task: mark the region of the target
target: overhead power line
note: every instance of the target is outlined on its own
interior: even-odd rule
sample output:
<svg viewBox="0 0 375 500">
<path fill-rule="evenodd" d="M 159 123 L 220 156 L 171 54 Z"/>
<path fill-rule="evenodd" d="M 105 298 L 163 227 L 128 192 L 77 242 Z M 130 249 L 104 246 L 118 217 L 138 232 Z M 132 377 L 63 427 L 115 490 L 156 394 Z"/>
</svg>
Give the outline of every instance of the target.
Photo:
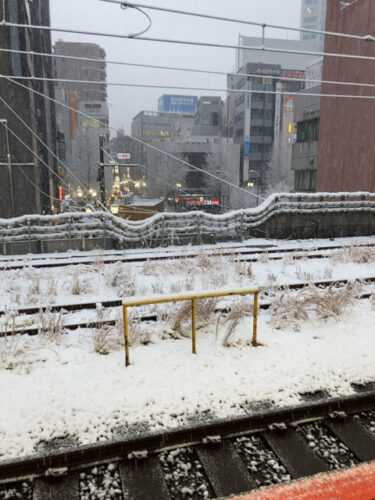
<svg viewBox="0 0 375 500">
<path fill-rule="evenodd" d="M 80 186 L 86 194 L 90 194 L 89 188 L 85 186 L 74 173 L 49 147 L 22 118 L 4 99 L 0 96 L 1 101 L 16 117 L 44 147 L 59 163 L 61 163 L 71 176 Z M 66 180 L 61 177 L 55 172 L 38 156 L 36 157 L 54 173 L 52 174 L 58 179 L 69 189 L 69 185 Z M 100 202 L 99 202 L 103 209 L 107 210 L 105 206 Z M 89 199 L 85 196 L 86 201 L 89 202 Z"/>
<path fill-rule="evenodd" d="M 27 149 L 43 164 L 50 170 L 51 170 L 54 175 L 56 175 L 54 171 L 40 158 L 40 156 L 35 153 L 12 129 L 8 125 L 7 127 L 9 132 Z M 23 171 L 23 169 L 20 169 L 20 170 L 30 183 L 41 193 L 51 199 L 55 201 L 60 201 L 52 195 L 50 193 L 46 193 L 39 188 Z M 5 126 L 5 124 L 1 122 L 4 126 Z"/>
<path fill-rule="evenodd" d="M 369 83 L 323 80 L 307 78 L 289 77 L 281 75 L 277 76 L 273 75 L 267 75 L 259 73 L 229 72 L 193 68 L 169 66 L 134 63 L 96 58 L 90 58 L 52 53 L 43 53 L 32 51 L 27 51 L 12 49 L 0 48 L 0 52 L 17 53 L 34 56 L 38 56 L 94 63 L 101 63 L 143 68 L 196 73 L 203 74 L 222 76 L 252 77 L 273 79 L 285 81 L 300 81 L 321 84 L 344 85 L 369 87 L 374 88 L 375 84 Z"/>
<path fill-rule="evenodd" d="M 213 48 L 230 49 L 252 51 L 267 52 L 284 53 L 328 57 L 333 57 L 360 60 L 375 60 L 375 57 L 355 54 L 334 53 L 292 49 L 272 48 L 264 46 L 264 37 L 262 46 L 245 46 L 198 41 L 161 38 L 139 36 L 135 37 L 134 36 L 101 32 L 77 30 L 53 27 L 42 25 L 18 24 L 19 23 L 2 22 L 2 26 L 25 29 L 31 29 L 88 35 L 141 41 L 193 46 Z"/>
<path fill-rule="evenodd" d="M 339 98 L 362 99 L 375 99 L 375 96 L 365 95 L 339 94 L 315 93 L 314 92 L 298 91 L 257 90 L 247 89 L 218 88 L 192 87 L 172 85 L 162 85 L 135 83 L 133 84 L 121 82 L 107 82 L 95 80 L 87 80 L 65 79 L 55 78 L 33 77 L 35 76 L 28 77 L 8 75 L 0 75 L 0 78 L 3 78 L 15 80 L 28 80 L 70 83 L 93 85 L 104 85 L 126 87 L 161 89 L 169 89 L 189 91 L 205 91 L 226 93 L 249 94 L 294 95 L 324 97 Z"/>
<path fill-rule="evenodd" d="M 265 199 L 245 189 L 210 172 L 189 163 L 153 145 L 134 137 L 124 134 L 123 135 L 138 143 L 143 145 L 148 148 L 158 152 L 180 163 L 219 181 L 247 194 L 248 195 L 264 200 Z M 0 74 L 0 77 L 4 77 L 9 81 L 34 93 L 48 100 L 75 112 L 76 113 L 87 118 L 92 119 L 92 116 L 77 110 L 48 96 L 43 93 L 38 91 L 11 78 Z M 120 131 L 99 120 L 96 120 L 105 127 L 116 132 Z"/>
<path fill-rule="evenodd" d="M 305 32 L 320 35 L 326 35 L 370 41 L 375 41 L 375 37 L 368 35 L 364 36 L 352 34 L 347 34 L 329 31 L 319 30 L 303 27 L 298 28 L 287 26 L 256 22 L 237 18 L 232 18 L 223 16 L 219 16 L 211 14 L 206 14 L 197 12 L 174 9 L 152 5 L 129 2 L 121 0 L 100 0 L 109 3 L 114 3 L 123 6 L 136 8 L 136 7 L 181 15 L 196 17 L 220 21 L 231 22 L 239 24 L 243 24 L 260 27 L 263 31 L 268 28 L 271 29 L 277 29 L 298 32 Z"/>
</svg>

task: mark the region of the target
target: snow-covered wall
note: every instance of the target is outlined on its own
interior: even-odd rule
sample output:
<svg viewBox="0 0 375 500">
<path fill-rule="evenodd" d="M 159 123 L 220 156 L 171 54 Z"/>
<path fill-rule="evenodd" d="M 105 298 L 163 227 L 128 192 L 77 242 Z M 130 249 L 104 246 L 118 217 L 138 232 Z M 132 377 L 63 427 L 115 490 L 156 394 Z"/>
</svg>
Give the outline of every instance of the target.
<svg viewBox="0 0 375 500">
<path fill-rule="evenodd" d="M 51 251 L 51 242 L 60 242 L 65 249 L 72 248 L 72 241 L 91 241 L 101 240 L 106 248 L 146 247 L 173 244 L 213 242 L 229 240 L 240 241 L 245 238 L 260 236 L 270 238 L 312 238 L 316 237 L 366 235 L 375 233 L 375 194 L 360 192 L 352 193 L 273 194 L 259 206 L 254 208 L 238 210 L 219 215 L 214 215 L 199 211 L 179 213 L 160 213 L 142 221 L 128 221 L 105 212 L 82 213 L 74 212 L 48 216 L 31 215 L 10 219 L 0 219 L 0 245 L 5 253 L 12 253 L 11 244 L 25 242 L 29 244 L 42 241 L 42 250 L 28 250 L 30 251 Z M 89 247 L 83 243 L 83 248 Z"/>
</svg>

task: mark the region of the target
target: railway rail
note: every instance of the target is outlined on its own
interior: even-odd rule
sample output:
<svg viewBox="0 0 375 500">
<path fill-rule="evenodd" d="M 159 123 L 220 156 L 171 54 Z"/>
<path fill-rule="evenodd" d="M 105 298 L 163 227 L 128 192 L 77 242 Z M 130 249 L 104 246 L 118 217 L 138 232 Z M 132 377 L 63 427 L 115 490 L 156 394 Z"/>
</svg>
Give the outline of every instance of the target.
<svg viewBox="0 0 375 500">
<path fill-rule="evenodd" d="M 350 467 L 375 459 L 375 383 L 353 387 L 353 395 L 334 399 L 324 392 L 301 395 L 302 405 L 286 408 L 276 408 L 269 402 L 243 406 L 244 414 L 233 419 L 204 421 L 199 420 L 187 427 L 157 432 L 143 431 L 120 428 L 114 431 L 114 439 L 85 446 L 61 446 L 51 442 L 49 452 L 0 462 L 0 491 L 23 491 L 21 498 L 40 500 L 55 498 L 75 500 L 93 498 L 104 498 L 111 500 L 156 498 L 176 500 L 224 497 L 325 472 Z"/>
<path fill-rule="evenodd" d="M 87 302 L 64 304 L 38 305 L 27 307 L 22 307 L 17 310 L 18 315 L 24 315 L 25 323 L 17 329 L 16 333 L 33 335 L 37 335 L 40 329 L 37 325 L 37 319 L 35 316 L 42 312 L 49 311 L 53 313 L 57 313 L 61 312 L 68 313 L 72 313 L 80 311 L 93 311 L 97 309 L 98 301 L 94 302 Z M 291 283 L 273 287 L 273 290 L 282 290 L 287 288 L 291 290 L 300 290 L 310 285 L 321 288 L 327 288 L 331 286 L 342 286 L 354 281 L 347 279 L 339 280 L 322 280 L 306 282 Z M 74 330 L 80 328 L 93 328 L 105 325 L 109 326 L 114 325 L 116 321 L 116 317 L 110 317 L 100 321 L 94 318 L 81 320 L 67 319 L 64 323 L 64 330 Z M 122 308 L 122 299 L 114 297 L 100 302 L 102 309 L 111 311 L 114 308 Z M 264 299 L 260 301 L 259 308 L 265 310 L 270 309 L 273 300 L 268 298 L 268 292 L 263 291 Z M 155 313 L 141 316 L 140 321 L 157 321 L 157 316 Z M 375 276 L 361 278 L 361 281 L 367 284 L 375 283 Z M 369 298 L 372 294 L 371 292 L 364 292 L 357 297 L 361 300 Z M 228 312 L 228 308 L 218 308 L 215 312 Z M 6 314 L 6 310 L 0 310 L 0 318 Z M 0 336 L 6 333 L 9 334 L 13 331 L 0 332 Z"/>
<path fill-rule="evenodd" d="M 208 248 L 189 249 L 189 251 L 182 251 L 178 250 L 158 252 L 152 251 L 147 252 L 143 251 L 134 252 L 128 251 L 100 254 L 88 254 L 84 258 L 75 254 L 68 257 L 62 255 L 45 257 L 44 255 L 30 257 L 29 255 L 20 257 L 14 256 L 7 258 L 0 258 L 0 270 L 12 270 L 21 269 L 28 266 L 35 268 L 42 268 L 61 267 L 73 265 L 93 265 L 98 263 L 98 260 L 104 264 L 112 264 L 117 262 L 138 263 L 150 261 L 176 259 L 179 258 L 194 258 L 203 250 L 209 255 L 217 255 L 218 248 Z M 323 245 L 311 248 L 302 247 L 284 248 L 277 248 L 271 245 L 257 245 L 252 248 L 239 246 L 225 247 L 220 250 L 220 255 L 225 256 L 234 255 L 239 257 L 239 260 L 249 262 L 256 262 L 266 253 L 268 260 L 281 260 L 285 254 L 291 254 L 295 260 L 304 258 L 311 259 L 317 259 L 329 257 L 332 251 L 351 248 L 351 245 L 333 244 L 335 245 Z M 357 248 L 375 248 L 375 243 L 365 243 L 354 245 Z"/>
<path fill-rule="evenodd" d="M 53 313 L 72 313 L 80 311 L 93 311 L 97 309 L 98 301 L 94 302 L 88 302 L 44 305 L 37 305 L 29 307 L 22 307 L 17 310 L 18 315 L 24 315 L 26 318 L 19 317 L 25 320 L 22 326 L 17 329 L 16 333 L 22 334 L 37 335 L 40 329 L 36 317 L 39 313 L 49 311 Z M 284 289 L 299 290 L 304 288 L 310 285 L 321 288 L 327 288 L 331 286 L 343 286 L 353 281 L 348 279 L 343 279 L 339 280 L 323 280 L 304 282 L 284 284 L 272 288 L 279 291 Z M 80 328 L 94 328 L 106 325 L 110 326 L 115 324 L 116 318 L 113 316 L 99 321 L 97 318 L 78 320 L 65 318 L 64 325 L 64 330 L 74 330 Z M 110 311 L 114 308 L 122 308 L 122 299 L 114 297 L 100 302 L 102 309 Z M 259 308 L 265 310 L 269 309 L 272 305 L 272 299 L 268 299 L 268 291 L 263 291 L 264 299 L 260 301 Z M 149 314 L 141 316 L 140 321 L 157 321 L 157 314 Z M 361 278 L 361 281 L 366 284 L 375 283 L 375 276 Z M 361 300 L 372 297 L 372 292 L 364 292 L 357 297 Z M 223 308 L 218 308 L 216 312 L 223 313 L 228 312 L 228 307 Z M 0 336 L 12 333 L 12 330 L 0 332 Z M 0 310 L 0 318 L 6 314 L 6 310 Z"/>
</svg>

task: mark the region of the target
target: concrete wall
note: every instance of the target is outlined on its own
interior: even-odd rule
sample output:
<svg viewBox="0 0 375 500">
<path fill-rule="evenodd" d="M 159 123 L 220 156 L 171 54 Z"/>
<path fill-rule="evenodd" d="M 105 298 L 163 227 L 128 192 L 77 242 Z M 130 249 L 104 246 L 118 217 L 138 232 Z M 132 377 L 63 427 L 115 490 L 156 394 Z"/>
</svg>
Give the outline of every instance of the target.
<svg viewBox="0 0 375 500">
<path fill-rule="evenodd" d="M 375 120 L 375 100 L 332 98 L 322 98 L 321 107 L 319 143 L 319 161 L 317 175 L 317 191 L 375 191 L 375 142 L 374 138 Z M 344 9 L 340 9 L 340 0 L 329 0 L 328 5 L 326 30 L 363 35 L 374 34 L 375 18 L 375 0 L 358 0 Z M 323 80 L 374 83 L 374 61 L 324 57 Z M 371 42 L 327 36 L 325 44 L 325 52 L 335 52 L 375 57 L 375 43 Z M 347 93 L 353 95 L 368 95 L 375 96 L 375 88 L 365 88 L 327 84 L 323 84 L 322 89 L 323 93 Z"/>
</svg>

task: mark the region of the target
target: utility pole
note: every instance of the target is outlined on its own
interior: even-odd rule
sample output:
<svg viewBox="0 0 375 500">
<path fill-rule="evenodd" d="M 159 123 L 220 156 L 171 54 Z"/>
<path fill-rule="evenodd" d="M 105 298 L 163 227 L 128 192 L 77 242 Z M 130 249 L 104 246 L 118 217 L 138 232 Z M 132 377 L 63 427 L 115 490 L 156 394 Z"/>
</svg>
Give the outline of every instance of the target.
<svg viewBox="0 0 375 500">
<path fill-rule="evenodd" d="M 10 195 L 10 199 L 11 217 L 14 217 L 15 212 L 14 211 L 14 196 L 13 187 L 12 168 L 12 164 L 11 159 L 9 142 L 8 125 L 8 121 L 5 119 L 0 119 L 0 123 L 4 124 L 6 138 L 7 156 L 8 171 L 9 181 Z"/>
<path fill-rule="evenodd" d="M 99 158 L 98 177 L 100 196 L 101 202 L 104 206 L 105 202 L 105 183 L 104 162 L 104 141 L 105 137 L 103 135 L 99 135 L 99 145 L 100 151 Z"/>
</svg>

